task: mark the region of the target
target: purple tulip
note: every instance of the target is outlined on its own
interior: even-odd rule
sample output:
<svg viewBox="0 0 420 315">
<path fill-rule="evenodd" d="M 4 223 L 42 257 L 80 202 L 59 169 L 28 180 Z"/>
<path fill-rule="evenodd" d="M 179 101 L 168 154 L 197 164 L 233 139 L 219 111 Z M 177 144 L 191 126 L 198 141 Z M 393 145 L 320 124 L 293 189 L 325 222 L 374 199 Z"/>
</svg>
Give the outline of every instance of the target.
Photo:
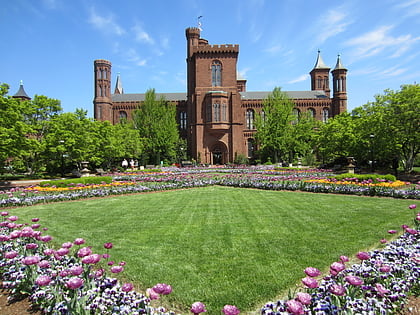
<svg viewBox="0 0 420 315">
<path fill-rule="evenodd" d="M 345 282 L 346 281 L 350 284 L 355 286 L 359 286 L 363 284 L 364 283 L 362 279 L 360 277 L 354 276 L 346 276 L 345 278 Z"/>
<path fill-rule="evenodd" d="M 52 236 L 48 235 L 43 235 L 45 236 L 41 236 L 40 239 L 39 237 L 40 241 L 44 242 L 48 242 L 52 240 Z"/>
<path fill-rule="evenodd" d="M 382 244 L 386 244 L 388 241 L 385 239 L 381 239 L 380 242 Z"/>
<path fill-rule="evenodd" d="M 146 291 L 146 295 L 152 300 L 156 300 L 160 298 L 160 295 L 153 290 L 152 288 L 148 288 Z"/>
<path fill-rule="evenodd" d="M 370 259 L 370 255 L 366 252 L 361 252 L 363 251 L 359 252 L 356 255 L 357 258 L 361 260 L 366 260 Z"/>
<path fill-rule="evenodd" d="M 375 287 L 378 292 L 378 295 L 382 297 L 386 294 L 387 294 L 391 291 L 387 289 L 382 285 L 383 284 L 377 283 L 376 282 Z"/>
<path fill-rule="evenodd" d="M 70 274 L 74 276 L 78 276 L 82 274 L 83 272 L 83 267 L 81 266 L 72 266 L 69 270 Z"/>
<path fill-rule="evenodd" d="M 121 288 L 122 291 L 127 292 L 132 291 L 134 287 L 133 286 L 131 283 L 124 283 Z"/>
<path fill-rule="evenodd" d="M 38 264 L 39 267 L 43 269 L 50 268 L 51 266 L 49 261 L 45 260 L 41 260 Z"/>
<path fill-rule="evenodd" d="M 70 289 L 77 289 L 81 287 L 84 283 L 84 280 L 78 277 L 72 277 L 66 282 L 66 286 Z"/>
<path fill-rule="evenodd" d="M 99 262 L 101 258 L 101 255 L 97 254 L 93 254 L 86 256 L 82 258 L 81 262 L 85 264 L 95 264 Z"/>
<path fill-rule="evenodd" d="M 335 295 L 340 296 L 344 296 L 346 291 L 345 287 L 342 286 L 337 284 L 333 284 L 329 289 L 329 291 Z"/>
<path fill-rule="evenodd" d="M 68 254 L 69 253 L 69 249 L 67 248 L 61 248 L 57 250 L 56 253 L 56 254 L 60 256 L 64 256 Z"/>
<path fill-rule="evenodd" d="M 312 277 L 316 277 L 320 275 L 321 273 L 317 268 L 311 267 L 307 267 L 304 271 L 308 276 Z"/>
<path fill-rule="evenodd" d="M 307 277 L 309 276 L 306 277 L 301 280 L 304 285 L 309 288 L 317 288 L 318 286 L 318 281 L 315 279 L 311 277 Z"/>
<path fill-rule="evenodd" d="M 341 257 L 340 255 L 340 260 L 342 263 L 349 262 L 349 258 L 347 256 L 343 255 Z"/>
<path fill-rule="evenodd" d="M 68 248 L 68 249 L 72 247 L 73 247 L 73 243 L 71 242 L 67 242 L 63 243 L 61 247 L 64 248 Z"/>
<path fill-rule="evenodd" d="M 10 237 L 7 235 L 1 234 L 0 237 L 0 242 L 5 242 L 10 240 Z"/>
<path fill-rule="evenodd" d="M 336 275 L 340 272 L 344 270 L 345 270 L 345 265 L 341 262 L 335 262 L 330 265 L 330 273 L 335 276 Z"/>
<path fill-rule="evenodd" d="M 411 206 L 410 204 L 408 208 L 411 209 L 415 209 L 416 208 L 416 204 L 412 204 Z"/>
<path fill-rule="evenodd" d="M 30 227 L 24 227 L 21 231 L 21 236 L 24 237 L 32 237 L 34 233 L 34 230 Z"/>
<path fill-rule="evenodd" d="M 77 254 L 79 258 L 81 258 L 92 254 L 92 252 L 91 247 L 84 247 L 80 249 L 79 249 Z"/>
<path fill-rule="evenodd" d="M 29 243 L 25 245 L 26 249 L 34 249 L 38 248 L 38 244 L 34 243 Z"/>
<path fill-rule="evenodd" d="M 0 214 L 2 216 L 8 216 L 9 214 L 10 213 L 6 211 L 2 211 Z"/>
<path fill-rule="evenodd" d="M 7 259 L 11 259 L 15 258 L 18 254 L 18 252 L 11 250 L 13 251 L 11 251 L 4 253 L 4 257 Z"/>
<path fill-rule="evenodd" d="M 226 315 L 236 315 L 240 313 L 240 311 L 236 306 L 232 305 L 225 305 L 222 310 L 222 312 Z"/>
<path fill-rule="evenodd" d="M 18 220 L 18 217 L 16 216 L 10 216 L 8 219 L 8 220 L 13 222 Z"/>
<path fill-rule="evenodd" d="M 121 266 L 112 266 L 110 270 L 112 273 L 119 273 L 123 271 L 125 269 Z"/>
<path fill-rule="evenodd" d="M 418 231 L 414 229 L 410 228 L 407 228 L 406 231 L 407 232 L 410 234 L 415 235 L 419 232 Z"/>
<path fill-rule="evenodd" d="M 289 312 L 294 315 L 299 315 L 304 314 L 303 305 L 298 301 L 294 300 L 290 300 L 286 302 L 287 310 Z"/>
<path fill-rule="evenodd" d="M 50 284 L 51 280 L 51 278 L 49 276 L 45 275 L 40 275 L 35 281 L 35 283 L 39 286 L 46 286 Z"/>
<path fill-rule="evenodd" d="M 387 272 L 391 271 L 391 267 L 388 265 L 383 265 L 378 269 L 382 272 Z"/>
<path fill-rule="evenodd" d="M 39 256 L 26 256 L 28 257 L 24 257 L 21 261 L 24 265 L 31 265 L 38 264 L 40 261 L 41 260 Z"/>
<path fill-rule="evenodd" d="M 33 229 L 37 229 L 42 225 L 38 224 L 32 224 L 31 227 Z"/>
<path fill-rule="evenodd" d="M 310 305 L 312 300 L 312 298 L 310 294 L 302 292 L 298 292 L 297 295 L 297 300 L 304 305 Z"/>
<path fill-rule="evenodd" d="M 201 302 L 194 302 L 191 306 L 191 307 L 190 311 L 194 314 L 199 314 L 203 312 L 207 312 L 207 310 L 205 308 L 205 304 L 204 304 Z"/>
<path fill-rule="evenodd" d="M 172 287 L 170 285 L 162 283 L 158 283 L 152 288 L 155 292 L 159 294 L 166 295 L 170 294 L 172 291 Z"/>
<path fill-rule="evenodd" d="M 107 243 L 105 243 L 104 246 L 105 249 L 111 249 L 113 247 L 113 243 L 109 242 Z"/>
<path fill-rule="evenodd" d="M 73 243 L 76 245 L 81 245 L 85 243 L 85 240 L 82 238 L 76 238 Z"/>
<path fill-rule="evenodd" d="M 48 256 L 52 255 L 54 254 L 54 250 L 50 248 L 48 248 L 44 250 L 43 253 Z"/>
<path fill-rule="evenodd" d="M 398 232 L 395 230 L 388 230 L 388 233 L 391 234 L 395 234 Z"/>
<path fill-rule="evenodd" d="M 41 219 L 37 218 L 32 218 L 31 221 L 33 222 L 37 222 Z"/>
</svg>

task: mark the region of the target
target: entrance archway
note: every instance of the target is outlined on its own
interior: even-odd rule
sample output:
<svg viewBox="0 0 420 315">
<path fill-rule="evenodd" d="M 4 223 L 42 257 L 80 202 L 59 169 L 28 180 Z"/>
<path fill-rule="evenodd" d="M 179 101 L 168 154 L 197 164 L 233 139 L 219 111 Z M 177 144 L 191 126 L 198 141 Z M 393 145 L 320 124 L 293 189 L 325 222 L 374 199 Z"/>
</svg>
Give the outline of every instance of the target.
<svg viewBox="0 0 420 315">
<path fill-rule="evenodd" d="M 227 163 L 227 149 L 224 143 L 219 142 L 212 147 L 211 152 L 211 164 L 223 164 Z"/>
</svg>

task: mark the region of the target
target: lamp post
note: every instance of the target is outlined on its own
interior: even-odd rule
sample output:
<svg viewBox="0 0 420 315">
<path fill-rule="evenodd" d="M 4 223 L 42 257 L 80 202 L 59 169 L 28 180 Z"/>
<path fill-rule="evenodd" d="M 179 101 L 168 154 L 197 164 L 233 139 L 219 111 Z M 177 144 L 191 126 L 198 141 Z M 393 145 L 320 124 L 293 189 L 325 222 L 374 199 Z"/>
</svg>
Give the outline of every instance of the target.
<svg viewBox="0 0 420 315">
<path fill-rule="evenodd" d="M 375 136 L 374 134 L 370 134 L 370 141 L 371 151 L 370 149 L 371 153 L 371 171 L 373 174 L 374 170 L 374 162 L 375 164 L 374 157 L 374 142 L 373 144 Z"/>
</svg>

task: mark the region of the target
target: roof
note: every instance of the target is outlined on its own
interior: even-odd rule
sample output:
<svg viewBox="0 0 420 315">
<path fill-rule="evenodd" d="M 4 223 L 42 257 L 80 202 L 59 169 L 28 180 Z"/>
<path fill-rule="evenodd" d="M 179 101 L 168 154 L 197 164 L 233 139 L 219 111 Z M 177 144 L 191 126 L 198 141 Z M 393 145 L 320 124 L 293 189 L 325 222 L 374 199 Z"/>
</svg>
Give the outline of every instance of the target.
<svg viewBox="0 0 420 315">
<path fill-rule="evenodd" d="M 290 99 L 311 99 L 328 98 L 324 91 L 319 90 L 315 91 L 284 91 Z M 269 96 L 268 95 L 272 93 L 272 91 L 262 91 L 258 92 L 240 92 L 242 100 L 243 99 L 254 100 L 265 99 Z"/>
<path fill-rule="evenodd" d="M 145 99 L 145 95 L 147 94 L 141 93 L 137 93 L 135 94 L 113 94 L 112 97 L 112 101 L 115 102 L 133 102 L 144 101 Z M 185 93 L 156 93 L 156 99 L 158 99 L 162 96 L 168 101 L 178 101 L 187 100 L 187 94 Z"/>
<path fill-rule="evenodd" d="M 16 94 L 13 95 L 14 98 L 31 99 L 27 94 L 24 89 L 23 84 L 22 80 L 21 82 L 20 80 L 20 85 L 19 89 Z"/>
<path fill-rule="evenodd" d="M 292 99 L 320 99 L 328 97 L 324 91 L 319 90 L 315 91 L 283 91 Z M 140 102 L 145 100 L 145 93 L 139 94 L 112 94 L 112 102 Z M 256 92 L 240 92 L 241 99 L 246 100 L 262 100 L 267 98 L 273 91 L 258 91 Z M 187 101 L 187 93 L 156 93 L 156 98 L 158 99 L 162 96 L 168 101 Z"/>
<path fill-rule="evenodd" d="M 320 51 L 321 50 L 318 50 L 318 54 L 315 66 L 314 65 L 314 69 L 330 69 L 324 62 L 321 56 Z"/>
<path fill-rule="evenodd" d="M 340 70 L 338 69 L 347 70 L 343 65 L 342 66 L 340 55 L 338 55 L 337 60 L 336 66 L 335 66 L 334 70 Z"/>
</svg>

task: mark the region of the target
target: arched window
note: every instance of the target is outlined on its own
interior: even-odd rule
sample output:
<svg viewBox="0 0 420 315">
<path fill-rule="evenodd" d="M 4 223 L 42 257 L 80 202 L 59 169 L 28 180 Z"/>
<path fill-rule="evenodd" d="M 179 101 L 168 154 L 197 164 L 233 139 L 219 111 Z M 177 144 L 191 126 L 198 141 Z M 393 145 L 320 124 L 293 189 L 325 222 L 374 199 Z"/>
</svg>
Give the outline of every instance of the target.
<svg viewBox="0 0 420 315">
<path fill-rule="evenodd" d="M 250 130 L 253 129 L 254 129 L 254 111 L 252 109 L 248 109 L 246 112 L 246 128 Z"/>
<path fill-rule="evenodd" d="M 292 124 L 297 124 L 299 122 L 300 114 L 300 110 L 296 108 L 294 108 L 292 112 L 293 116 L 294 116 L 292 122 Z"/>
<path fill-rule="evenodd" d="M 120 111 L 119 114 L 119 118 L 120 122 L 122 120 L 127 120 L 127 116 L 128 117 L 126 112 L 124 111 Z"/>
<path fill-rule="evenodd" d="M 252 158 L 254 155 L 255 148 L 254 145 L 254 139 L 250 138 L 247 139 L 248 158 Z"/>
<path fill-rule="evenodd" d="M 206 107 L 206 120 L 207 122 L 211 122 L 212 120 L 212 104 L 210 103 L 208 103 Z"/>
<path fill-rule="evenodd" d="M 222 121 L 227 121 L 227 107 L 226 103 L 222 103 L 221 118 Z"/>
<path fill-rule="evenodd" d="M 322 89 L 322 78 L 321 77 L 317 77 L 317 87 L 318 89 Z"/>
<path fill-rule="evenodd" d="M 214 103 L 213 106 L 213 121 L 215 122 L 219 122 L 220 120 L 220 104 L 218 103 Z"/>
<path fill-rule="evenodd" d="M 212 63 L 211 69 L 212 71 L 212 86 L 222 86 L 222 65 L 220 61 L 216 60 L 215 59 Z"/>
<path fill-rule="evenodd" d="M 187 127 L 187 113 L 185 112 L 180 112 L 180 129 L 186 129 Z"/>
<path fill-rule="evenodd" d="M 328 120 L 329 116 L 329 110 L 328 108 L 324 108 L 322 112 L 322 120 L 325 124 Z"/>
<path fill-rule="evenodd" d="M 315 118 L 315 113 L 316 115 L 315 109 L 311 108 L 308 109 L 308 114 L 310 117 Z"/>
</svg>

